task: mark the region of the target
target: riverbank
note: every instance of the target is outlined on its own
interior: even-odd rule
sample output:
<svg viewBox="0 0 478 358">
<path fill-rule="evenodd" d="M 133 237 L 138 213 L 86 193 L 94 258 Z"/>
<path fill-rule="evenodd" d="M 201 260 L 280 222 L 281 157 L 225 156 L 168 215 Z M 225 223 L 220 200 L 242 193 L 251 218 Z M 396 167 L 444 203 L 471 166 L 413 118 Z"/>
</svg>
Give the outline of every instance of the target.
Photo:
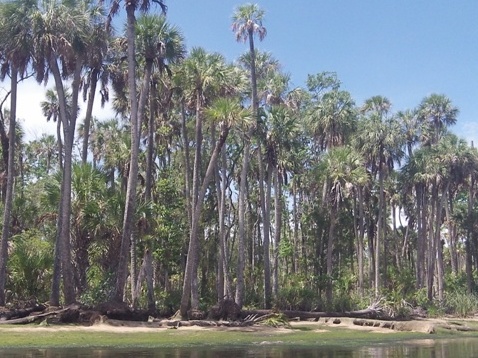
<svg viewBox="0 0 478 358">
<path fill-rule="evenodd" d="M 334 346 L 351 346 L 381 343 L 393 343 L 414 339 L 435 339 L 455 337 L 478 337 L 478 321 L 474 319 L 427 319 L 416 321 L 397 322 L 369 320 L 370 325 L 359 325 L 350 318 L 321 319 L 317 322 L 291 322 L 290 327 L 271 327 L 263 325 L 256 325 L 244 327 L 232 327 L 220 326 L 214 327 L 186 326 L 149 326 L 132 322 L 125 322 L 121 325 L 116 321 L 106 321 L 89 326 L 71 325 L 6 325 L 0 327 L 0 347 L 169 347 L 192 346 L 271 345 Z M 429 332 L 431 326 L 434 332 Z"/>
</svg>

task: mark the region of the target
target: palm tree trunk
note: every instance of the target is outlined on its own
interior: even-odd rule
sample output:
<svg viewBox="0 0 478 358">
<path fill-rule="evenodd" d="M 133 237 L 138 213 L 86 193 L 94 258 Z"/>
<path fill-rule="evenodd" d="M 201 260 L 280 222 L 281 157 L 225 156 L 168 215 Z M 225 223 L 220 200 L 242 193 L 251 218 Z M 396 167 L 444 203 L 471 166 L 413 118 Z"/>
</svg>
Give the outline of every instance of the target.
<svg viewBox="0 0 478 358">
<path fill-rule="evenodd" d="M 116 281 L 113 296 L 113 300 L 117 302 L 123 302 L 125 285 L 127 280 L 128 272 L 128 254 L 133 230 L 134 214 L 136 206 L 136 191 L 138 172 L 139 142 L 139 122 L 138 103 L 136 93 L 136 84 L 135 41 L 135 8 L 133 4 L 126 5 L 127 18 L 128 72 L 128 84 L 130 105 L 131 139 L 131 143 L 130 162 L 126 193 L 126 199 L 123 223 L 120 253 L 116 275 Z"/>
<path fill-rule="evenodd" d="M 242 166 L 241 170 L 239 188 L 238 207 L 238 244 L 237 249 L 238 253 L 237 258 L 237 269 L 236 288 L 235 301 L 242 309 L 245 291 L 244 279 L 245 261 L 245 225 L 246 197 L 246 184 L 250 158 L 250 139 L 249 134 L 247 134 L 244 143 L 244 149 Z"/>
<path fill-rule="evenodd" d="M 67 112 L 67 103 L 60 72 L 56 58 L 56 56 L 53 52 L 50 59 L 50 68 L 55 80 L 56 90 L 57 90 L 60 110 L 60 119 L 62 122 L 65 154 L 64 158 L 62 182 L 61 189 L 60 208 L 58 216 L 59 221 L 55 254 L 59 255 L 59 259 L 61 266 L 61 274 L 63 278 L 63 288 L 65 303 L 70 304 L 75 302 L 76 298 L 73 276 L 73 269 L 71 263 L 70 236 L 71 197 L 72 161 L 72 153 L 74 137 L 74 130 L 76 122 L 78 103 L 78 97 L 81 69 L 81 60 L 77 61 L 72 84 L 72 113 Z M 52 285 L 52 291 L 50 300 L 53 305 L 59 305 L 59 283 L 54 278 Z M 60 277 L 59 272 L 54 272 L 54 277 Z M 55 265 L 54 269 L 58 270 L 60 265 Z"/>
<path fill-rule="evenodd" d="M 271 204 L 272 172 L 272 166 L 268 165 L 266 172 L 266 190 L 264 200 L 264 209 L 262 210 L 263 220 L 263 250 L 264 272 L 264 308 L 266 309 L 270 308 L 271 304 L 271 293 L 275 295 L 278 292 L 272 292 L 271 279 L 270 256 L 270 218 Z"/>
<path fill-rule="evenodd" d="M 472 260 L 472 245 L 474 233 L 473 226 L 474 210 L 473 212 L 474 204 L 474 185 L 475 183 L 473 173 L 470 176 L 470 185 L 468 195 L 468 203 L 467 214 L 468 218 L 467 231 L 467 237 L 465 242 L 466 254 L 466 259 L 465 266 L 467 281 L 467 292 L 472 293 L 475 287 L 473 275 Z"/>
<path fill-rule="evenodd" d="M 154 83 L 151 87 L 150 105 L 150 109 L 148 125 L 148 137 L 146 159 L 146 167 L 145 190 L 145 201 L 149 202 L 151 199 L 152 183 L 152 179 L 154 150 L 155 119 L 156 111 L 156 105 L 155 107 L 156 99 L 156 86 Z"/>
<path fill-rule="evenodd" d="M 195 298 L 193 301 L 193 289 L 194 279 L 197 278 L 197 271 L 199 264 L 199 244 L 198 233 L 200 222 L 200 217 L 204 203 L 204 199 L 210 181 L 213 177 L 217 159 L 220 153 L 229 133 L 229 127 L 223 128 L 221 134 L 211 155 L 208 166 L 199 191 L 193 213 L 192 222 L 186 267 L 183 284 L 183 291 L 180 306 L 180 314 L 182 317 L 186 317 L 190 300 L 191 298 L 191 310 L 197 310 L 198 308 L 199 300 Z"/>
<path fill-rule="evenodd" d="M 382 244 L 383 233 L 384 227 L 383 228 L 384 214 L 383 210 L 384 206 L 384 201 L 383 174 L 382 165 L 380 165 L 379 172 L 379 209 L 377 223 L 377 231 L 375 247 L 375 295 L 378 299 L 381 284 L 380 281 L 380 251 Z"/>
<path fill-rule="evenodd" d="M 86 163 L 88 154 L 88 146 L 90 130 L 92 115 L 93 108 L 97 85 L 99 70 L 95 68 L 92 72 L 91 77 L 91 84 L 88 96 L 87 106 L 85 116 L 83 137 L 82 152 L 82 163 Z"/>
<path fill-rule="evenodd" d="M 359 274 L 358 278 L 359 284 L 359 293 L 362 294 L 364 293 L 364 244 L 365 226 L 364 219 L 365 221 L 363 192 L 364 188 L 360 185 L 357 192 L 358 194 L 358 201 L 359 223 L 359 231 L 358 244 L 359 252 L 357 253 L 358 259 L 358 266 Z"/>
<path fill-rule="evenodd" d="M 274 243 L 274 256 L 273 287 L 274 291 L 273 294 L 275 299 L 277 299 L 279 292 L 279 248 L 281 236 L 282 224 L 282 201 L 281 193 L 282 187 L 278 169 L 276 165 L 274 168 L 274 194 L 275 192 L 274 201 L 275 218 Z"/>
<path fill-rule="evenodd" d="M 9 130 L 8 161 L 7 174 L 7 181 L 4 212 L 3 219 L 3 227 L 0 248 L 0 306 L 5 306 L 6 302 L 5 288 L 6 280 L 6 269 L 8 257 L 8 241 L 10 237 L 12 208 L 13 208 L 14 173 L 15 145 L 16 118 L 17 86 L 17 78 L 18 72 L 16 68 L 12 66 L 11 73 L 11 96 Z"/>
<path fill-rule="evenodd" d="M 184 164 L 185 186 L 186 208 L 187 208 L 189 228 L 192 227 L 192 209 L 191 186 L 190 165 L 189 142 L 186 124 L 186 117 L 184 99 L 181 99 L 181 129 L 183 142 L 184 152 Z"/>
</svg>

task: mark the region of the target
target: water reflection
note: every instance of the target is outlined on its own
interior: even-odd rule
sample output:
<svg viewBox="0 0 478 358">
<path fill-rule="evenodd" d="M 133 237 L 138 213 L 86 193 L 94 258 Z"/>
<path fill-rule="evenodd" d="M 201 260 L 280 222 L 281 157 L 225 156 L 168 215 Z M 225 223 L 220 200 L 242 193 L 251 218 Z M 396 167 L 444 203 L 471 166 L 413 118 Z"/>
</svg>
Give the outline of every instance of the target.
<svg viewBox="0 0 478 358">
<path fill-rule="evenodd" d="M 189 348 L 135 348 L 109 349 L 94 348 L 10 349 L 0 349 L 0 357 L 21 358 L 19 357 L 38 358 L 84 358 L 88 357 L 99 358 L 133 357 L 144 358 L 225 358 L 253 357 L 264 358 L 364 358 L 373 357 L 400 358 L 404 357 L 423 358 L 470 357 L 478 357 L 478 338 L 468 338 L 466 339 L 440 340 L 424 340 L 405 342 L 398 344 L 381 344 L 367 347 L 351 348 L 329 347 L 308 347 L 272 346 L 264 347 L 260 346 L 248 347 L 225 347 L 217 348 L 211 347 Z"/>
</svg>

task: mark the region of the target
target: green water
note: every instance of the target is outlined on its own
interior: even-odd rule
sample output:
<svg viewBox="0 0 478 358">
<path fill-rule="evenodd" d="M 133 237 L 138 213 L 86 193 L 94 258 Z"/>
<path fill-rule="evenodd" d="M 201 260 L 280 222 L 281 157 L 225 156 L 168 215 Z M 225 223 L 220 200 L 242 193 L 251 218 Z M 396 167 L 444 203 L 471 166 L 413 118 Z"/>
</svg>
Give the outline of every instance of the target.
<svg viewBox="0 0 478 358">
<path fill-rule="evenodd" d="M 447 357 L 456 358 L 463 357 L 467 358 L 478 357 L 478 338 L 456 338 L 458 339 L 435 340 L 429 339 L 403 342 L 394 344 L 379 344 L 352 348 L 328 347 L 299 347 L 275 345 L 271 346 L 263 346 L 259 345 L 236 347 L 224 347 L 216 348 L 212 347 L 162 348 L 123 348 L 119 349 L 85 348 L 17 349 L 0 349 L 0 357 L 6 357 L 17 358 L 22 357 L 37 358 L 41 357 L 56 358 L 60 357 L 71 358 L 84 358 L 88 357 L 99 358 L 127 357 L 150 358 L 230 358 L 249 357 L 272 358 L 355 358 L 376 357 L 399 358 L 405 357 L 424 358 L 443 358 Z"/>
</svg>

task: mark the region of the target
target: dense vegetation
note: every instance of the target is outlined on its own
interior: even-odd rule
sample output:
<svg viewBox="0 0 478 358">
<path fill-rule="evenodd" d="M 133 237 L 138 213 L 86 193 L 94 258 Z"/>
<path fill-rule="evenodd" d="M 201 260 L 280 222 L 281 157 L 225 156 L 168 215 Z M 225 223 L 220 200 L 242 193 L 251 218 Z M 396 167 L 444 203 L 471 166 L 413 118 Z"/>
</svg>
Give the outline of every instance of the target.
<svg viewBox="0 0 478 358">
<path fill-rule="evenodd" d="M 458 110 L 444 94 L 434 94 L 418 100 L 416 108 L 393 111 L 391 100 L 379 95 L 357 104 L 334 73 L 310 74 L 303 88 L 290 88 L 289 78 L 273 55 L 257 50 L 258 41 L 265 40 L 264 13 L 256 4 L 240 5 L 233 14 L 232 29 L 238 40 L 248 42 L 250 50 L 231 64 L 220 53 L 209 53 L 201 48 L 186 49 L 180 28 L 168 23 L 165 14 L 152 14 L 148 0 L 121 2 L 114 0 L 108 9 L 93 0 L 14 0 L 0 3 L 0 54 L 3 85 L 11 89 L 1 103 L 1 190 L 3 221 L 0 254 L 0 306 L 32 297 L 56 305 L 78 301 L 89 304 L 116 301 L 169 313 L 176 311 L 201 310 L 227 297 L 241 306 L 309 310 L 345 310 L 366 306 L 377 298 L 398 310 L 417 305 L 430 309 L 477 306 L 475 297 L 478 254 L 476 187 L 478 172 L 478 152 L 448 130 L 458 119 Z M 40 84 L 53 77 L 53 88 L 47 91 L 41 109 L 46 119 L 57 122 L 57 136 L 45 135 L 28 143 L 22 140 L 22 129 L 16 123 L 17 83 L 32 75 Z M 106 121 L 98 121 L 93 112 L 94 100 L 111 101 L 117 116 Z M 111 34 L 110 21 L 124 5 L 126 16 L 125 34 Z M 80 105 L 87 108 L 85 118 L 77 118 Z"/>
</svg>

